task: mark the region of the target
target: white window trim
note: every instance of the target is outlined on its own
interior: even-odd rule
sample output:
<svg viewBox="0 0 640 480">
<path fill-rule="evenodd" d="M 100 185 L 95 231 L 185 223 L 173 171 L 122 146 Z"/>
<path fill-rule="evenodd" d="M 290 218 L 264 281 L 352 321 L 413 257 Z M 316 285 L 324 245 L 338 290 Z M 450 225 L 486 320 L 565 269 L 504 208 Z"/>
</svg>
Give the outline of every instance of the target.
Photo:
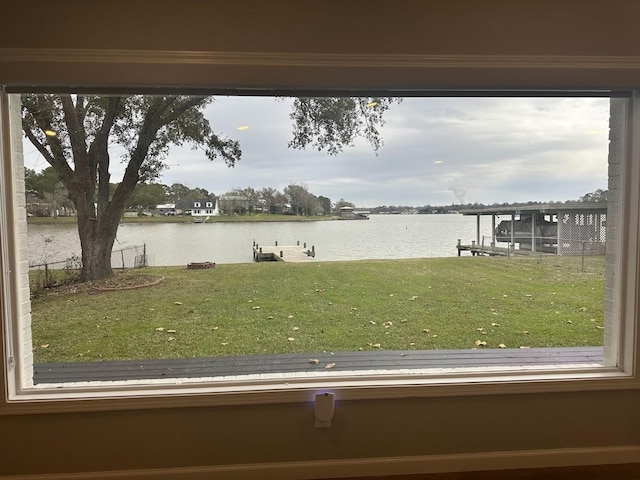
<svg viewBox="0 0 640 480">
<path fill-rule="evenodd" d="M 624 116 L 624 127 L 627 132 L 623 146 L 621 217 L 623 224 L 617 258 L 621 320 L 609 339 L 618 355 L 612 362 L 619 366 L 577 369 L 538 368 L 525 371 L 463 370 L 409 376 L 400 374 L 334 375 L 327 373 L 317 377 L 263 378 L 247 380 L 243 378 L 180 380 L 165 382 L 116 382 L 97 388 L 91 383 L 67 386 L 63 389 L 53 387 L 23 388 L 27 383 L 21 376 L 21 369 L 13 367 L 6 361 L 0 378 L 5 395 L 0 401 L 0 414 L 11 414 L 95 410 L 111 410 L 164 407 L 309 402 L 318 390 L 333 391 L 340 400 L 444 396 L 458 396 L 577 391 L 640 389 L 638 373 L 638 320 L 640 316 L 637 285 L 640 279 L 640 92 L 634 92 Z M 16 232 L 10 227 L 16 205 L 12 182 L 0 183 L 3 194 L 0 204 L 0 214 L 7 222 L 0 222 L 0 246 L 4 245 L 0 259 L 3 276 L 2 290 L 0 294 L 3 315 L 12 321 L 3 322 L 3 335 L 12 341 L 1 344 L 3 359 L 20 349 L 18 318 L 20 314 L 20 284 Z M 9 107 L 7 94 L 3 91 L 0 98 L 2 145 L 2 178 L 14 178 L 11 156 L 11 130 L 7 120 Z"/>
</svg>

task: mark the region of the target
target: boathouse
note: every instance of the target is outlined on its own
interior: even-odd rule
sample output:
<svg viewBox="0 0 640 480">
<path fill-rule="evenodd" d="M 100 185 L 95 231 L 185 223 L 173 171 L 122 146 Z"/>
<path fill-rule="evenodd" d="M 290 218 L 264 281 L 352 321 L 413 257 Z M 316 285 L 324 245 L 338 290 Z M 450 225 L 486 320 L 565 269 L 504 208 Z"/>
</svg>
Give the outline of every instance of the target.
<svg viewBox="0 0 640 480">
<path fill-rule="evenodd" d="M 461 210 L 459 212 L 464 215 L 475 215 L 477 219 L 476 226 L 476 238 L 471 246 L 458 244 L 458 254 L 461 250 L 468 250 L 475 254 L 499 252 L 501 242 L 503 250 L 554 253 L 560 255 L 604 255 L 606 250 L 606 229 L 607 205 L 600 203 L 577 203 L 573 204 L 549 204 L 497 207 Z M 491 233 L 489 237 L 481 235 L 481 216 L 491 216 Z"/>
<path fill-rule="evenodd" d="M 339 219 L 344 220 L 364 220 L 369 219 L 368 211 L 357 211 L 352 207 L 348 206 L 344 206 L 339 209 Z"/>
</svg>

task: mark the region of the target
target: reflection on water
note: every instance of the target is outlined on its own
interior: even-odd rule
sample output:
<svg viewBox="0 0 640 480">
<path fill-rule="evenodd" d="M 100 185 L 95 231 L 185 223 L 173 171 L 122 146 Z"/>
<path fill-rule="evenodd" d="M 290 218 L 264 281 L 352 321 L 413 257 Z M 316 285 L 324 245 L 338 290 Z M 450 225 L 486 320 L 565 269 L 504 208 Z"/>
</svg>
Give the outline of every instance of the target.
<svg viewBox="0 0 640 480">
<path fill-rule="evenodd" d="M 459 215 L 372 215 L 369 221 L 270 222 L 143 224 L 126 223 L 120 226 L 114 249 L 146 244 L 150 266 L 184 265 L 190 262 L 243 263 L 252 261 L 252 250 L 253 241 L 263 245 L 272 245 L 276 240 L 281 245 L 295 245 L 297 241 L 306 242 L 308 247 L 315 246 L 317 260 L 333 261 L 341 260 L 438 257 L 456 256 L 457 239 L 470 243 L 476 237 L 476 218 Z M 28 225 L 28 247 L 30 263 L 61 260 L 80 253 L 80 246 L 75 225 Z M 490 217 L 482 218 L 481 235 L 491 235 Z"/>
</svg>

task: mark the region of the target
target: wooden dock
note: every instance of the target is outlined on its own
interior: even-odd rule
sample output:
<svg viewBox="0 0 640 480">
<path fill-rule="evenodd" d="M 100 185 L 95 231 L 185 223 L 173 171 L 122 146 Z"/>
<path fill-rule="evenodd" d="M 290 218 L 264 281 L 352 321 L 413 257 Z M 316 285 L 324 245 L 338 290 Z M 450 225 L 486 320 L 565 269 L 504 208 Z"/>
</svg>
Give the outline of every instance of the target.
<svg viewBox="0 0 640 480">
<path fill-rule="evenodd" d="M 230 356 L 180 359 L 134 360 L 44 363 L 34 365 L 34 384 L 53 384 L 74 382 L 213 377 L 223 377 L 243 375 L 316 375 L 320 372 L 331 372 L 347 374 L 351 372 L 374 371 L 378 373 L 391 373 L 398 371 L 419 374 L 435 369 L 466 368 L 514 368 L 518 369 L 596 367 L 603 365 L 603 347 L 563 347 L 557 348 L 462 350 L 429 350 L 342 352 L 326 352 L 287 354 Z"/>
<path fill-rule="evenodd" d="M 515 250 L 510 252 L 508 248 L 501 247 L 497 247 L 477 246 L 474 241 L 471 245 L 463 245 L 459 242 L 456 247 L 458 252 L 458 256 L 461 256 L 461 252 L 466 251 L 470 252 L 474 256 L 478 255 L 481 256 L 487 255 L 488 256 L 507 256 L 511 254 L 515 254 Z"/>
<path fill-rule="evenodd" d="M 300 244 L 299 240 L 295 246 L 287 245 L 278 245 L 277 240 L 274 245 L 258 245 L 254 240 L 253 249 L 253 258 L 255 262 L 274 261 L 299 262 L 306 262 L 315 260 L 315 247 L 308 248 L 306 243 Z"/>
</svg>

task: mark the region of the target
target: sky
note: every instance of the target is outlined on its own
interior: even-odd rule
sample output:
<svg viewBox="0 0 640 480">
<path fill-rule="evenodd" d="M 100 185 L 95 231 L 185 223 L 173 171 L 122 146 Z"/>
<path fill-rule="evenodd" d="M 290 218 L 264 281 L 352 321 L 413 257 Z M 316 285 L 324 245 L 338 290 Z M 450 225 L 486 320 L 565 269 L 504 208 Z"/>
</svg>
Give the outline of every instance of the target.
<svg viewBox="0 0 640 480">
<path fill-rule="evenodd" d="M 167 159 L 168 167 L 157 181 L 166 184 L 181 183 L 191 188 L 201 187 L 219 196 L 236 188 L 255 188 L 272 187 L 281 191 L 289 184 L 305 185 L 311 193 L 328 197 L 333 201 L 344 199 L 362 208 L 386 205 L 446 205 L 464 203 L 478 203 L 576 200 L 586 193 L 607 188 L 607 164 L 609 99 L 603 98 L 406 98 L 399 104 L 393 104 L 385 114 L 386 125 L 379 130 L 384 144 L 376 154 L 368 143 L 362 140 L 335 157 L 313 149 L 297 150 L 286 147 L 292 136 L 291 100 L 266 97 L 218 97 L 204 112 L 216 133 L 240 141 L 243 156 L 234 168 L 228 168 L 222 160 L 209 161 L 201 150 L 193 150 L 188 147 L 172 148 Z M 39 170 L 47 166 L 40 154 L 25 140 L 25 166 Z M 113 161 L 112 182 L 121 177 L 125 165 Z M 121 153 L 114 149 L 112 158 Z"/>
</svg>

